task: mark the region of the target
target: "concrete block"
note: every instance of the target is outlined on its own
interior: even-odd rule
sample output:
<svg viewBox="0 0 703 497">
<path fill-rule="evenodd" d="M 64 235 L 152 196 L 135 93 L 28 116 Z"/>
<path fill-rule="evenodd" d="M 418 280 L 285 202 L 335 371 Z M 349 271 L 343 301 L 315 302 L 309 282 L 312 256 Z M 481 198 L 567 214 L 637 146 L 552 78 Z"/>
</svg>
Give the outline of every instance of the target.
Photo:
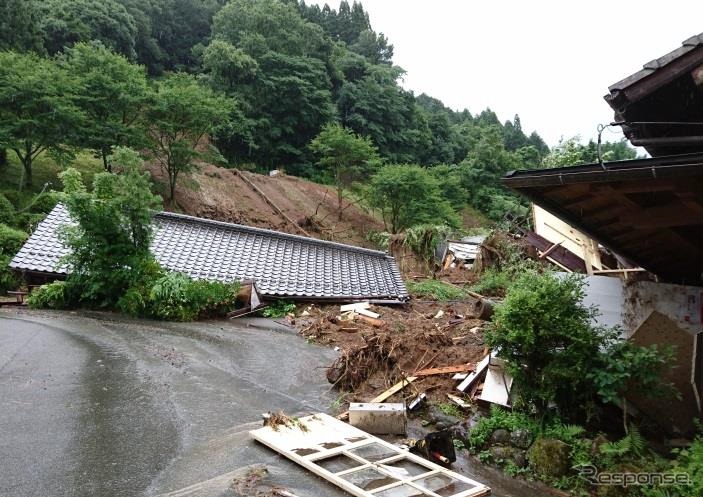
<svg viewBox="0 0 703 497">
<path fill-rule="evenodd" d="M 349 409 L 349 423 L 353 426 L 366 432 L 373 434 L 406 434 L 406 411 L 404 403 L 351 403 Z"/>
</svg>

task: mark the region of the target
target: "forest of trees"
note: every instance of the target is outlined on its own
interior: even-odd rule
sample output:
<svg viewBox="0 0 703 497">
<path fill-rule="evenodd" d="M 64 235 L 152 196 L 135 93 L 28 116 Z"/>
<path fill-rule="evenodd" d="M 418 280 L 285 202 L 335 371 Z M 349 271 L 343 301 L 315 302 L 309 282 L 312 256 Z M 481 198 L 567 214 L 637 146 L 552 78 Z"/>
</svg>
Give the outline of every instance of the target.
<svg viewBox="0 0 703 497">
<path fill-rule="evenodd" d="M 220 164 L 264 172 L 275 167 L 316 181 L 336 183 L 340 197 L 352 177 L 339 158 L 354 157 L 356 169 L 363 165 L 364 177 L 370 177 L 387 165 L 413 165 L 413 179 L 434 186 L 454 212 L 439 221 L 456 222 L 456 215 L 467 203 L 494 220 L 521 208 L 521 199 L 500 187 L 499 178 L 512 169 L 546 167 L 593 160 L 592 147 L 570 139 L 552 152 L 537 132 L 525 134 L 518 115 L 503 123 L 490 108 L 474 113 L 449 109 L 438 99 L 405 90 L 399 83 L 405 71 L 393 63 L 393 46 L 383 34 L 374 30 L 362 3 L 342 1 L 337 9 L 288 0 L 7 0 L 0 7 L 0 149 L 0 163 L 13 152 L 25 167 L 25 183 L 31 183 L 32 161 L 43 151 L 69 163 L 72 149 L 91 149 L 105 162 L 114 146 L 128 146 L 141 151 L 146 159 L 157 160 L 168 174 L 171 197 L 180 173 L 189 172 L 206 136 L 213 145 L 212 155 Z M 611 159 L 632 157 L 635 152 L 623 144 L 607 144 Z M 399 178 L 396 168 L 384 171 Z"/>
</svg>

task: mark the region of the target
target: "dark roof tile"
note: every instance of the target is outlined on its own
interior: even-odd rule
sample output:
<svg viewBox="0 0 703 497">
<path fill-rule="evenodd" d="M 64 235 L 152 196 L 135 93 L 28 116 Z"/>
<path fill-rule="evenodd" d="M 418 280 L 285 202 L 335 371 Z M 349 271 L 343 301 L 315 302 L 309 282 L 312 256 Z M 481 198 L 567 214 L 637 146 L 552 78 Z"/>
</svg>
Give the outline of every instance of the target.
<svg viewBox="0 0 703 497">
<path fill-rule="evenodd" d="M 383 252 L 256 228 L 165 212 L 154 215 L 155 233 L 151 249 L 158 262 L 169 270 L 182 272 L 194 278 L 225 281 L 255 280 L 262 295 L 298 298 L 312 297 L 330 299 L 360 298 L 407 299 L 408 295 L 394 259 Z M 59 203 L 38 227 L 9 265 L 14 269 L 48 273 L 67 274 L 67 267 L 60 267 L 60 259 L 70 252 L 58 239 L 58 228 L 71 222 L 67 210 Z"/>
</svg>

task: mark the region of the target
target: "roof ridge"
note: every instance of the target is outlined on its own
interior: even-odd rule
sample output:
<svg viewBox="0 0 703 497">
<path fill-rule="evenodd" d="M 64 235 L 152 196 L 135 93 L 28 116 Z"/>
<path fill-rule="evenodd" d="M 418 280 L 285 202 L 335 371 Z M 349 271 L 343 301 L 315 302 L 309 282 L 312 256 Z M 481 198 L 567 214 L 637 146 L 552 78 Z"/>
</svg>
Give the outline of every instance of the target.
<svg viewBox="0 0 703 497">
<path fill-rule="evenodd" d="M 256 234 L 261 234 L 269 236 L 315 244 L 328 247 L 335 247 L 349 251 L 370 255 L 392 257 L 386 252 L 335 242 L 297 235 L 290 234 L 274 230 L 249 226 L 228 222 L 215 220 L 171 212 L 162 211 L 155 214 L 154 218 L 162 217 L 167 218 L 173 218 L 197 223 L 206 224 L 244 231 Z"/>
</svg>

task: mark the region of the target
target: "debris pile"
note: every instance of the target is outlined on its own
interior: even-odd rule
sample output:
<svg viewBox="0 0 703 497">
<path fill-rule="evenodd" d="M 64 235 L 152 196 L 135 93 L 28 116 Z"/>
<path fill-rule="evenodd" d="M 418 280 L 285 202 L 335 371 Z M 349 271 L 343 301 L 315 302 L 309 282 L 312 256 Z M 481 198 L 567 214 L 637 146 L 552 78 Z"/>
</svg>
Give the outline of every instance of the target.
<svg viewBox="0 0 703 497">
<path fill-rule="evenodd" d="M 339 356 L 327 370 L 327 379 L 343 393 L 345 402 L 368 402 L 400 381 L 415 377 L 410 386 L 394 394 L 394 398 L 408 403 L 423 393 L 432 402 L 447 402 L 446 394 L 454 391 L 457 382 L 451 378 L 456 372 L 468 372 L 485 354 L 482 332 L 483 320 L 473 317 L 474 299 L 467 299 L 460 302 L 447 303 L 415 301 L 403 307 L 388 307 L 372 306 L 367 303 L 353 305 L 358 307 L 338 306 L 309 306 L 295 322 L 301 334 L 308 339 L 338 348 Z M 378 318 L 367 316 L 365 312 L 374 313 Z"/>
</svg>

